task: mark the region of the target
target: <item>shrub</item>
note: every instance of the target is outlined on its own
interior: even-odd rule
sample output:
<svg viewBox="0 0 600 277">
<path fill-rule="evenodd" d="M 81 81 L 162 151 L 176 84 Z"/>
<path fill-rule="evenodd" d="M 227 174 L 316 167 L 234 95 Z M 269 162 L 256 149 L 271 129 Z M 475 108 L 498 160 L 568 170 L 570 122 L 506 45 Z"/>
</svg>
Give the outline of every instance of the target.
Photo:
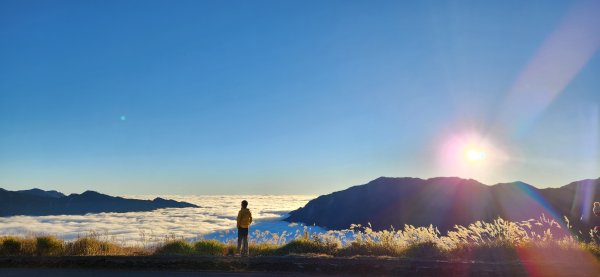
<svg viewBox="0 0 600 277">
<path fill-rule="evenodd" d="M 0 253 L 3 255 L 21 255 L 22 241 L 18 239 L 14 238 L 7 238 L 5 239 L 4 239 L 1 246 Z"/>
<path fill-rule="evenodd" d="M 63 241 L 51 236 L 42 236 L 36 238 L 36 251 L 37 255 L 44 256 L 52 256 L 64 254 L 63 253 L 64 246 Z"/>
<path fill-rule="evenodd" d="M 130 254 L 130 251 L 126 251 L 126 248 L 120 246 L 109 242 L 104 241 L 91 237 L 84 237 L 76 240 L 76 241 L 68 243 L 66 246 L 66 253 L 69 255 L 92 256 L 103 255 L 119 255 Z"/>
<path fill-rule="evenodd" d="M 587 245 L 594 245 L 592 244 L 588 244 L 575 241 L 571 241 L 567 240 L 561 240 L 538 242 L 531 242 L 521 245 L 515 247 L 520 259 L 523 260 L 523 259 L 535 261 L 546 261 L 550 260 L 558 262 L 568 263 L 572 263 L 573 261 L 584 260 L 593 255 Z"/>
<path fill-rule="evenodd" d="M 447 252 L 447 256 L 452 259 L 472 260 L 491 261 L 502 260 L 507 261 L 519 259 L 516 246 L 508 241 L 499 240 L 497 241 L 493 241 L 482 243 L 461 243 Z"/>
<path fill-rule="evenodd" d="M 280 248 L 281 247 L 274 244 L 264 243 L 260 243 L 262 244 L 250 244 L 249 247 L 249 251 L 250 255 L 257 256 L 270 256 L 277 255 Z"/>
<path fill-rule="evenodd" d="M 236 245 L 231 244 L 233 243 L 228 243 L 224 246 L 226 247 L 225 249 L 226 255 L 231 256 L 232 256 L 236 253 L 237 249 Z M 252 251 L 252 247 L 250 244 L 250 251 Z"/>
<path fill-rule="evenodd" d="M 410 258 L 427 259 L 436 258 L 440 258 L 444 256 L 443 251 L 439 248 L 437 244 L 432 242 L 423 242 L 421 243 L 416 243 L 408 245 L 404 250 L 402 254 L 406 257 Z"/>
<path fill-rule="evenodd" d="M 195 254 L 206 255 L 223 255 L 227 253 L 227 249 L 226 245 L 219 241 L 215 240 L 203 240 L 196 242 L 193 247 L 194 252 Z"/>
<path fill-rule="evenodd" d="M 179 255 L 192 254 L 193 252 L 192 246 L 186 241 L 184 240 L 176 240 L 174 241 L 166 242 L 166 243 L 157 249 L 155 253 L 158 254 L 174 254 Z"/>
<path fill-rule="evenodd" d="M 588 251 L 594 256 L 598 259 L 600 260 L 600 245 L 595 243 L 586 243 L 584 244 L 583 244 L 582 248 Z"/>
<path fill-rule="evenodd" d="M 308 253 L 321 254 L 326 254 L 333 255 L 337 250 L 338 245 L 321 241 L 315 239 L 311 240 L 309 239 L 301 238 L 294 240 L 276 250 L 276 254 L 282 254 L 284 255 L 293 253 L 298 254 Z"/>
<path fill-rule="evenodd" d="M 382 244 L 376 243 L 363 243 L 354 241 L 347 246 L 343 248 L 338 251 L 338 255 L 343 256 L 354 256 L 358 255 L 375 256 L 392 256 L 396 257 L 401 255 L 402 252 L 400 248 L 389 245 Z"/>
<path fill-rule="evenodd" d="M 15 237 L 6 237 L 1 240 L 0 246 L 0 255 L 15 256 L 29 256 L 35 254 L 35 244 L 32 239 L 23 238 Z"/>
</svg>

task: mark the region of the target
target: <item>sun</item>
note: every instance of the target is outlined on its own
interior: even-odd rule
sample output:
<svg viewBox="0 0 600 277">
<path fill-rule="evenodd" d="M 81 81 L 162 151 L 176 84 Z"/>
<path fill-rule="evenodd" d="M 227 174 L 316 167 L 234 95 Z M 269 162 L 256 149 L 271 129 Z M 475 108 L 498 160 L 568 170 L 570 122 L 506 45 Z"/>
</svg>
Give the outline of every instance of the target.
<svg viewBox="0 0 600 277">
<path fill-rule="evenodd" d="M 477 161 L 482 161 L 486 159 L 486 155 L 485 151 L 476 149 L 469 149 L 466 154 L 466 158 L 470 161 L 476 162 Z"/>
</svg>

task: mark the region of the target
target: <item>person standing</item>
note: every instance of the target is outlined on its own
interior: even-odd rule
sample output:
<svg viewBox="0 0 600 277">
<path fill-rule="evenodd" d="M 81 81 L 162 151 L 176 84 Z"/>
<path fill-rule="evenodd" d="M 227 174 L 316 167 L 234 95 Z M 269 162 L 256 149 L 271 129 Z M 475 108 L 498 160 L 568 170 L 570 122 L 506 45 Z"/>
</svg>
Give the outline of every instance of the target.
<svg viewBox="0 0 600 277">
<path fill-rule="evenodd" d="M 249 203 L 244 199 L 241 203 L 241 209 L 238 213 L 237 220 L 238 238 L 237 251 L 240 252 L 241 256 L 249 256 L 248 241 L 249 227 L 252 222 L 252 215 L 250 211 L 247 207 Z"/>
</svg>

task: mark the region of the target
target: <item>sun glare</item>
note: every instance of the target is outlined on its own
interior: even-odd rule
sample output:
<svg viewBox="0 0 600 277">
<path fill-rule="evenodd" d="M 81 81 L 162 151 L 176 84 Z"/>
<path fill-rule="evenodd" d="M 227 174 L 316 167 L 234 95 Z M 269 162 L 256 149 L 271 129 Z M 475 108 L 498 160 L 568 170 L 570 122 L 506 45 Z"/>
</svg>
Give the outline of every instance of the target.
<svg viewBox="0 0 600 277">
<path fill-rule="evenodd" d="M 438 174 L 483 180 L 495 176 L 501 172 L 505 163 L 510 159 L 504 147 L 502 147 L 498 140 L 494 140 L 489 136 L 484 136 L 480 132 L 468 130 L 464 131 L 456 130 L 452 130 L 443 136 L 438 149 L 438 166 L 437 170 Z"/>
<path fill-rule="evenodd" d="M 485 160 L 486 156 L 486 154 L 484 151 L 473 149 L 469 149 L 466 154 L 466 158 L 470 161 L 481 161 Z"/>
</svg>

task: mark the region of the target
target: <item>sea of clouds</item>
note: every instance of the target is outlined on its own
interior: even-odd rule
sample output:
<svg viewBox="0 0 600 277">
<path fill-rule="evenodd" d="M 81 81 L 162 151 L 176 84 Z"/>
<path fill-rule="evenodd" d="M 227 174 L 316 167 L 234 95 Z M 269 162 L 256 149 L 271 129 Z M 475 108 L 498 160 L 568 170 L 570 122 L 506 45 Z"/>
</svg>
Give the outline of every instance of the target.
<svg viewBox="0 0 600 277">
<path fill-rule="evenodd" d="M 92 232 L 106 239 L 114 240 L 126 244 L 134 244 L 138 243 L 149 244 L 159 242 L 169 238 L 181 238 L 193 241 L 201 238 L 225 241 L 235 238 L 236 217 L 240 207 L 240 202 L 244 199 L 248 201 L 254 220 L 251 228 L 251 232 L 258 230 L 262 232 L 291 234 L 301 232 L 306 228 L 311 232 L 324 232 L 322 228 L 311 226 L 306 227 L 300 224 L 288 223 L 283 220 L 289 212 L 304 205 L 315 196 L 297 195 L 286 195 L 280 196 L 265 195 L 229 196 L 153 195 L 126 195 L 125 198 L 148 199 L 159 197 L 197 204 L 200 208 L 175 208 L 163 209 L 147 212 L 113 213 L 104 213 L 80 215 L 34 216 L 22 216 L 0 217 L 0 235 L 54 235 L 62 239 L 71 240 L 88 235 Z"/>
</svg>

